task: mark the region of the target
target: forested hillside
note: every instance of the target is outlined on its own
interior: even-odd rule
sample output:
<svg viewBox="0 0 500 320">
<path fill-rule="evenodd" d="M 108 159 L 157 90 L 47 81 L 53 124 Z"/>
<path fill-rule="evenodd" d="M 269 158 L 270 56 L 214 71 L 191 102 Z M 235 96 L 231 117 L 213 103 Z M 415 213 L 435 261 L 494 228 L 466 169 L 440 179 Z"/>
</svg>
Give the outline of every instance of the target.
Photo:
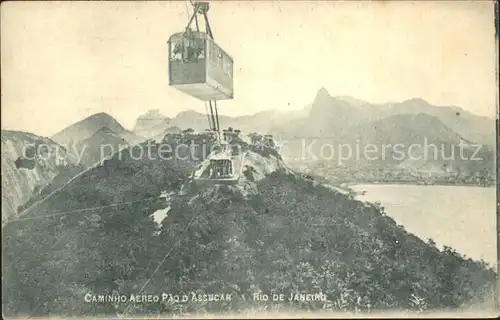
<svg viewBox="0 0 500 320">
<path fill-rule="evenodd" d="M 357 201 L 281 168 L 258 181 L 243 179 L 237 187 L 223 186 L 200 187 L 190 182 L 190 173 L 199 162 L 192 160 L 135 159 L 125 152 L 120 160 L 116 157 L 85 173 L 28 213 L 26 220 L 13 221 L 3 228 L 2 257 L 3 261 L 2 296 L 3 310 L 6 315 L 106 315 L 241 311 L 247 309 L 272 309 L 276 304 L 252 301 L 253 293 L 283 293 L 287 298 L 290 293 L 325 294 L 325 301 L 285 301 L 280 304 L 293 309 L 351 311 L 396 310 L 407 309 L 419 311 L 432 309 L 455 308 L 490 299 L 495 273 L 482 264 L 460 256 L 450 248 L 442 251 L 410 234 L 383 213 L 383 209 Z M 231 294 L 231 301 L 190 301 L 185 303 L 151 302 L 90 303 L 85 300 L 85 294 L 93 295 L 168 294 L 201 294 L 216 293 Z M 171 208 L 160 226 L 156 224 L 151 215 L 159 208 Z M 189 137 L 210 142 L 210 138 L 197 135 Z M 275 152 L 258 152 L 260 157 L 267 157 Z M 168 200 L 160 195 L 166 192 L 173 195 Z M 153 144 L 152 153 L 158 152 L 157 144 Z M 182 142 L 170 136 L 172 143 Z"/>
</svg>

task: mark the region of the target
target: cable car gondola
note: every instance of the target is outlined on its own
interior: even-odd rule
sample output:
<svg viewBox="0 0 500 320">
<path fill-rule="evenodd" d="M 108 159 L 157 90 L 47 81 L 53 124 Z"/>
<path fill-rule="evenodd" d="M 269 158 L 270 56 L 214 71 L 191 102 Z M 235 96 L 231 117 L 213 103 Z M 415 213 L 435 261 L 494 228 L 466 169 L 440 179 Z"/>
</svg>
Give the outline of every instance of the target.
<svg viewBox="0 0 500 320">
<path fill-rule="evenodd" d="M 198 168 L 193 174 L 193 179 L 199 184 L 204 185 L 219 184 L 232 185 L 237 184 L 241 175 L 241 168 L 245 154 L 234 155 L 229 148 L 224 148 L 223 151 L 213 152 Z"/>
<path fill-rule="evenodd" d="M 235 163 L 241 164 L 241 155 L 233 155 L 226 142 L 222 140 L 220 132 L 217 104 L 217 100 L 224 100 L 233 99 L 233 59 L 215 42 L 207 15 L 209 8 L 209 1 L 191 1 L 194 10 L 184 31 L 171 35 L 168 41 L 169 51 L 169 85 L 190 96 L 206 102 L 207 113 L 210 130 L 215 133 L 220 150 L 213 153 L 202 165 L 203 169 L 194 173 L 195 180 L 213 183 L 237 183 L 239 176 L 239 171 Z M 200 31 L 197 15 L 203 15 L 205 24 L 206 32 Z M 196 31 L 190 28 L 194 20 Z M 209 105 L 210 115 L 208 112 Z"/>
<path fill-rule="evenodd" d="M 169 49 L 169 85 L 181 91 L 186 94 L 203 101 L 211 101 L 233 99 L 233 60 L 213 39 L 206 15 L 206 11 L 202 11 L 205 17 L 205 21 L 207 28 L 207 32 L 195 31 L 190 28 L 191 21 L 201 12 L 195 8 L 195 11 L 188 25 L 184 31 L 171 35 L 168 41 Z"/>
</svg>

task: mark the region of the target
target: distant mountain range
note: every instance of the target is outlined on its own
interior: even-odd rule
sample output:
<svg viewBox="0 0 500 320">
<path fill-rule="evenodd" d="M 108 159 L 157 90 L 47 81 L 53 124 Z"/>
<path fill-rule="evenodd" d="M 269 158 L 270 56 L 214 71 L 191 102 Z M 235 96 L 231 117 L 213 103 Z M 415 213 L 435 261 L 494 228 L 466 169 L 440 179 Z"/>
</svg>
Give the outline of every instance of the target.
<svg viewBox="0 0 500 320">
<path fill-rule="evenodd" d="M 495 124 L 494 119 L 475 115 L 456 106 L 434 106 L 419 98 L 412 99 L 401 102 L 381 104 L 372 104 L 350 97 L 333 97 L 323 88 L 318 91 L 311 107 L 308 116 L 297 121 L 291 122 L 284 122 L 270 130 L 274 133 L 286 137 L 335 137 L 356 131 L 360 125 L 377 127 L 376 121 L 398 115 L 415 115 L 422 114 L 435 117 L 434 125 L 435 131 L 445 127 L 449 128 L 465 139 L 475 142 L 492 146 L 495 144 Z M 394 117 L 384 123 L 377 123 L 391 126 L 390 121 L 400 121 L 402 118 Z M 421 124 L 416 123 L 414 127 L 418 128 Z"/>
<path fill-rule="evenodd" d="M 457 106 L 434 106 L 419 98 L 399 102 L 380 104 L 373 104 L 347 96 L 332 97 L 325 88 L 320 88 L 311 104 L 300 110 L 286 111 L 269 110 L 250 115 L 235 117 L 219 115 L 221 128 L 234 127 L 246 132 L 269 133 L 285 139 L 290 138 L 334 138 L 338 140 L 355 136 L 363 140 L 372 136 L 374 130 L 378 133 L 398 138 L 409 124 L 412 131 L 419 131 L 432 140 L 435 136 L 447 135 L 454 140 L 459 137 L 470 142 L 495 146 L 495 119 L 475 115 Z M 169 132 L 176 132 L 190 128 L 200 132 L 205 131 L 208 127 L 208 118 L 206 114 L 190 110 L 182 111 L 172 118 L 162 115 L 159 110 L 151 110 L 139 116 L 132 131 L 125 129 L 116 119 L 105 113 L 96 114 L 67 127 L 50 138 L 63 146 L 71 146 L 90 138 L 95 135 L 104 136 L 111 133 L 129 143 L 134 143 Z M 103 132 L 98 131 L 103 128 L 108 128 Z"/>
<path fill-rule="evenodd" d="M 410 126 L 415 130 L 420 130 L 431 137 L 435 133 L 439 135 L 447 134 L 461 137 L 468 141 L 493 146 L 495 145 L 495 123 L 493 119 L 475 115 L 456 106 L 434 106 L 419 98 L 412 99 L 401 102 L 381 104 L 373 104 L 350 97 L 342 96 L 334 97 L 329 94 L 326 89 L 321 88 L 311 104 L 302 109 L 289 112 L 273 110 L 265 111 L 250 115 L 235 117 L 219 115 L 221 128 L 233 127 L 248 132 L 269 133 L 284 138 L 346 138 L 355 135 L 359 137 L 359 133 L 367 130 L 371 127 L 398 136 L 398 132 L 390 132 L 391 128 L 402 128 L 402 123 L 416 122 Z M 150 137 L 156 135 L 166 129 L 174 126 L 183 129 L 191 128 L 197 131 L 203 131 L 208 128 L 208 119 L 206 114 L 190 110 L 181 112 L 175 118 L 169 118 L 160 114 L 159 110 L 152 110 L 139 117 L 133 131 L 137 136 Z M 432 133 L 428 133 L 427 129 L 432 129 Z"/>
<path fill-rule="evenodd" d="M 311 105 L 289 113 L 273 110 L 261 112 L 253 115 L 236 117 L 220 116 L 220 128 L 232 127 L 247 132 L 269 133 L 286 145 L 282 151 L 284 158 L 301 158 L 304 153 L 304 146 L 312 141 L 316 143 L 311 149 L 314 154 L 318 155 L 326 144 L 337 146 L 344 144 L 354 147 L 358 144 L 362 148 L 368 144 L 373 144 L 379 147 L 400 144 L 407 148 L 413 144 L 433 144 L 442 149 L 438 152 L 450 153 L 453 148 L 458 155 L 460 143 L 469 144 L 468 155 L 474 154 L 474 143 L 483 145 L 479 154 L 483 156 L 484 161 L 469 163 L 462 161 L 460 166 L 467 166 L 466 171 L 473 171 L 483 167 L 494 168 L 494 160 L 491 154 L 495 141 L 495 123 L 493 119 L 475 115 L 455 106 L 441 107 L 432 105 L 422 99 L 416 98 L 400 102 L 381 104 L 372 104 L 355 98 L 344 96 L 333 97 L 322 87 L 317 93 Z M 153 110 L 138 118 L 134 131 L 135 134 L 150 138 L 173 128 L 177 130 L 191 128 L 197 131 L 204 131 L 208 126 L 207 115 L 190 110 L 181 112 L 174 118 L 168 118 L 160 114 L 159 110 Z M 458 165 L 455 160 L 453 165 L 448 161 L 441 161 L 429 159 L 434 165 L 447 167 L 446 171 Z M 372 161 L 372 164 L 400 164 L 408 159 L 408 152 L 404 161 L 390 161 L 391 153 L 382 161 Z"/>
<path fill-rule="evenodd" d="M 299 145 L 306 139 L 319 139 L 317 149 L 324 143 L 336 144 L 365 145 L 369 143 L 378 145 L 397 144 L 406 145 L 428 143 L 443 145 L 445 149 L 457 146 L 460 142 L 485 145 L 485 150 L 491 149 L 495 143 L 495 123 L 493 119 L 475 115 L 456 106 L 434 106 L 419 98 L 398 102 L 379 104 L 373 104 L 347 96 L 332 97 L 325 88 L 321 88 L 314 98 L 312 103 L 302 109 L 289 112 L 273 110 L 265 111 L 250 115 L 235 117 L 220 115 L 220 128 L 232 127 L 247 132 L 268 133 L 287 143 L 287 149 L 283 151 L 284 158 L 295 158 L 303 153 Z M 165 134 L 177 132 L 190 128 L 203 133 L 208 127 L 208 115 L 190 110 L 182 111 L 172 118 L 162 115 L 159 110 L 150 110 L 138 118 L 132 131 L 127 130 L 113 117 L 104 113 L 95 114 L 66 128 L 51 138 L 68 149 L 84 154 L 77 157 L 88 167 L 100 160 L 102 144 L 107 144 L 118 150 L 119 146 L 133 144 L 149 139 L 162 139 Z"/>
<path fill-rule="evenodd" d="M 148 138 L 154 137 L 161 133 L 169 132 L 191 128 L 198 132 L 202 132 L 208 129 L 208 115 L 191 110 L 182 111 L 173 118 L 169 118 L 159 113 L 159 110 L 151 110 L 138 118 L 133 131 L 136 135 Z M 219 114 L 219 123 L 221 128 L 234 127 L 246 132 L 250 132 L 267 133 L 272 128 L 279 125 L 282 121 L 288 121 L 305 117 L 307 114 L 307 109 L 289 112 L 272 110 L 259 112 L 253 115 L 248 115 L 236 117 L 231 117 Z"/>
</svg>

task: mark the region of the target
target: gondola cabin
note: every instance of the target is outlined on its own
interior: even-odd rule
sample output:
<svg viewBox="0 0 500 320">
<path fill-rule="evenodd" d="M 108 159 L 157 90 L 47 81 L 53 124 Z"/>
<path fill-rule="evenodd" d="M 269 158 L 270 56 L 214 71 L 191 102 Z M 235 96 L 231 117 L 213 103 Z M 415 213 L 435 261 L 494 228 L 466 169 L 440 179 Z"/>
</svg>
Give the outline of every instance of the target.
<svg viewBox="0 0 500 320">
<path fill-rule="evenodd" d="M 169 49 L 169 85 L 191 96 L 203 101 L 233 99 L 233 59 L 223 50 L 204 32 L 192 31 L 188 29 L 184 32 L 173 34 L 168 41 Z"/>
<path fill-rule="evenodd" d="M 229 157 L 228 159 L 210 159 L 209 175 L 211 180 L 212 179 L 231 178 L 233 175 L 233 170 L 232 161 Z"/>
<path fill-rule="evenodd" d="M 197 184 L 205 185 L 222 184 L 226 184 L 233 185 L 238 183 L 242 160 L 242 155 L 232 156 L 226 152 L 213 152 L 200 166 L 194 173 L 193 177 Z"/>
</svg>

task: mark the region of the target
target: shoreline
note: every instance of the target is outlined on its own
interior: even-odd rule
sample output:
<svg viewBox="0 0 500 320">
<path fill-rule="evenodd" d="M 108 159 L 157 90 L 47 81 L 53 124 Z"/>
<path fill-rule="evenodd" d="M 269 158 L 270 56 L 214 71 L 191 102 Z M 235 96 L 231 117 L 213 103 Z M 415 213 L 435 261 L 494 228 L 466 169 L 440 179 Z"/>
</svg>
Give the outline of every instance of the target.
<svg viewBox="0 0 500 320">
<path fill-rule="evenodd" d="M 451 218 L 450 213 L 454 218 L 465 219 L 471 219 L 460 208 L 454 207 L 448 212 L 448 208 L 441 205 L 439 210 L 434 208 L 434 203 L 443 197 L 445 202 L 451 203 L 465 201 L 463 195 L 474 194 L 485 195 L 488 205 L 492 205 L 492 211 L 481 217 L 495 218 L 495 208 L 496 189 L 492 186 L 479 189 L 451 188 L 458 186 L 472 187 L 475 185 L 465 185 L 447 184 L 443 185 L 433 184 L 440 188 L 428 189 L 409 187 L 401 187 L 402 183 L 383 184 L 379 183 L 357 183 L 349 186 L 354 195 L 354 199 L 366 203 L 377 206 L 377 203 L 384 208 L 384 213 L 398 224 L 403 226 L 405 230 L 426 243 L 429 238 L 434 240 L 438 249 L 442 251 L 445 246 L 451 247 L 460 254 L 475 261 L 483 260 L 497 275 L 500 270 L 496 270 L 496 255 L 491 252 L 490 242 L 478 242 L 478 247 L 482 243 L 485 247 L 472 249 L 461 240 L 457 234 L 468 237 L 475 237 L 460 223 L 454 225 L 452 230 L 448 227 L 444 227 L 446 231 L 439 232 L 433 227 Z M 490 230 L 485 224 L 480 224 L 480 228 L 489 230 L 486 235 L 495 241 L 495 230 Z M 424 216 L 433 221 L 429 224 L 418 222 Z M 425 206 L 425 213 L 420 215 L 420 209 L 414 210 L 415 207 L 419 208 Z M 415 184 L 403 183 L 407 185 L 420 186 Z M 467 223 L 475 223 L 473 218 Z M 421 204 L 427 200 L 429 204 Z M 433 217 L 442 215 L 440 219 Z M 380 184 L 380 188 L 373 187 Z M 453 200 L 456 195 L 458 200 Z M 366 192 L 366 196 L 360 192 Z M 486 204 L 483 200 L 480 204 Z M 407 199 L 411 199 L 408 203 Z M 449 188 L 442 187 L 449 186 Z"/>
<path fill-rule="evenodd" d="M 346 181 L 347 186 L 350 187 L 358 185 L 410 185 L 427 187 L 428 186 L 442 186 L 465 187 L 470 187 L 491 188 L 495 188 L 494 184 L 485 186 L 474 184 L 445 183 L 443 182 L 425 184 L 423 183 L 417 183 L 413 181 L 389 181 L 385 182 L 361 181 L 350 183 Z"/>
</svg>

